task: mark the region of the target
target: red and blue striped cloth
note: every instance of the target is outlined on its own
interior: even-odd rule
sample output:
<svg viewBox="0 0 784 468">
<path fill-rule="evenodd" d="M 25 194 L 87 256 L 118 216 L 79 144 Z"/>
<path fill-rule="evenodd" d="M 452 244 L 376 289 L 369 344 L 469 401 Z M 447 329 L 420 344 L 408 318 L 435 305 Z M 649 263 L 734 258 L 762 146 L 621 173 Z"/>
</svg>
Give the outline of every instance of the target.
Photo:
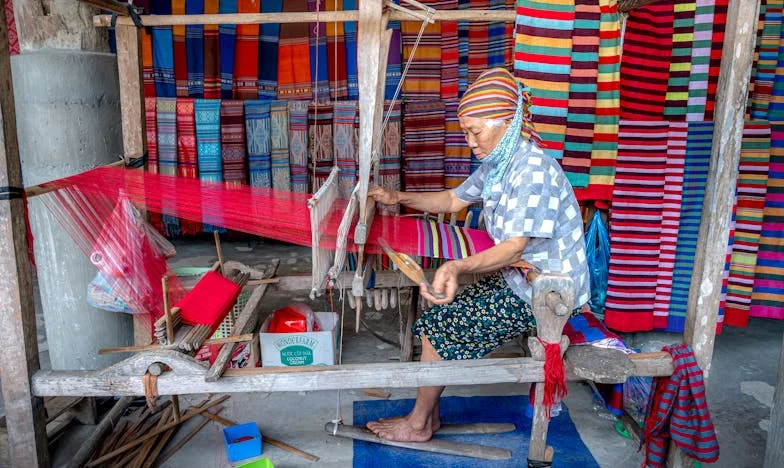
<svg viewBox="0 0 784 468">
<path fill-rule="evenodd" d="M 666 346 L 662 350 L 672 355 L 674 371 L 672 376 L 655 378 L 647 408 L 642 440 L 646 450 L 645 466 L 652 468 L 665 467 L 670 440 L 684 453 L 700 462 L 713 463 L 719 459 L 719 446 L 707 403 L 703 373 L 696 362 L 692 349 L 686 344 Z"/>
</svg>

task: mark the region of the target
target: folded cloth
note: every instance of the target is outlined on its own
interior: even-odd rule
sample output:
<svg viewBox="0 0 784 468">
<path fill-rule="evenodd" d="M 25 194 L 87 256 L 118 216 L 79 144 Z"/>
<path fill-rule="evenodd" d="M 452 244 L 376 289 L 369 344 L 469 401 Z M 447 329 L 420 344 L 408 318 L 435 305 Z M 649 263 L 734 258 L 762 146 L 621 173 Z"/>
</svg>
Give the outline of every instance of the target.
<svg viewBox="0 0 784 468">
<path fill-rule="evenodd" d="M 707 405 L 703 374 L 696 361 L 692 349 L 686 344 L 665 346 L 661 349 L 672 355 L 674 370 L 672 376 L 655 378 L 647 407 L 642 442 L 646 452 L 646 466 L 656 468 L 665 466 L 670 439 L 687 455 L 702 462 L 713 463 L 719 459 L 719 447 L 714 428 Z"/>
<path fill-rule="evenodd" d="M 622 344 L 622 339 L 616 334 L 608 330 L 602 322 L 592 312 L 587 311 L 569 319 L 563 330 L 563 334 L 569 338 L 570 345 L 589 345 L 598 343 L 604 340 L 615 340 Z"/>
</svg>

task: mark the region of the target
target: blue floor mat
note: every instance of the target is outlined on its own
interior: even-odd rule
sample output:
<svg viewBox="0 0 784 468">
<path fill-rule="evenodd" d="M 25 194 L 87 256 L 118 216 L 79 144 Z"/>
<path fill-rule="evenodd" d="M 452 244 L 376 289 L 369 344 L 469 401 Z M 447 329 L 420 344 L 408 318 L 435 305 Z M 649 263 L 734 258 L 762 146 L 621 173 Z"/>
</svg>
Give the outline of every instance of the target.
<svg viewBox="0 0 784 468">
<path fill-rule="evenodd" d="M 516 430 L 510 433 L 445 436 L 438 438 L 510 449 L 513 454 L 510 460 L 490 461 L 447 455 L 435 454 L 359 441 L 353 441 L 353 464 L 354 468 L 379 467 L 469 467 L 473 468 L 492 467 L 527 467 L 527 459 L 531 422 L 524 414 L 529 401 L 527 395 L 509 396 L 445 397 L 441 399 L 441 417 L 444 424 L 457 424 L 483 422 L 490 423 L 510 422 L 516 424 Z M 553 467 L 599 468 L 598 464 L 580 437 L 564 404 L 561 413 L 550 422 L 547 443 L 555 448 Z M 396 400 L 355 401 L 353 405 L 353 424 L 363 426 L 368 422 L 384 417 L 404 416 L 413 408 L 414 399 Z"/>
</svg>

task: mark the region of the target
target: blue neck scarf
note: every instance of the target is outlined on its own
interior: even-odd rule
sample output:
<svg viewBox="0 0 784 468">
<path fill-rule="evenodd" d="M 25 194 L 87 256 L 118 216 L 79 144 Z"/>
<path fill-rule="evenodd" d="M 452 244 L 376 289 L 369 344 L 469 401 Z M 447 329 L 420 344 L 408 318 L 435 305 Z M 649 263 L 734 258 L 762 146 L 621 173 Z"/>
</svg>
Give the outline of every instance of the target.
<svg viewBox="0 0 784 468">
<path fill-rule="evenodd" d="M 491 196 L 493 186 L 501 181 L 522 138 L 521 134 L 524 118 L 524 90 L 521 84 L 517 83 L 518 91 L 517 108 L 510 125 L 499 142 L 489 155 L 483 160 L 483 164 L 490 165 L 490 170 L 485 181 L 482 194 L 483 199 L 488 200 Z"/>
</svg>

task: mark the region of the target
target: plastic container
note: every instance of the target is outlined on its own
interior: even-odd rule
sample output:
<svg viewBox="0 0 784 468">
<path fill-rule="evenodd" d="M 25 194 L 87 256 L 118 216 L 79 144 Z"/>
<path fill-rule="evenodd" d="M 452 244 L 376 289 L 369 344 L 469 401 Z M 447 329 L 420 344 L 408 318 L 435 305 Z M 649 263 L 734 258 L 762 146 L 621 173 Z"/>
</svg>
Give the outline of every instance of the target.
<svg viewBox="0 0 784 468">
<path fill-rule="evenodd" d="M 267 457 L 262 459 L 258 460 L 245 464 L 237 466 L 236 468 L 274 468 L 273 464 Z"/>
<path fill-rule="evenodd" d="M 224 428 L 224 439 L 228 460 L 233 462 L 249 458 L 256 457 L 262 454 L 262 437 L 258 428 L 255 422 L 252 422 Z"/>
</svg>

